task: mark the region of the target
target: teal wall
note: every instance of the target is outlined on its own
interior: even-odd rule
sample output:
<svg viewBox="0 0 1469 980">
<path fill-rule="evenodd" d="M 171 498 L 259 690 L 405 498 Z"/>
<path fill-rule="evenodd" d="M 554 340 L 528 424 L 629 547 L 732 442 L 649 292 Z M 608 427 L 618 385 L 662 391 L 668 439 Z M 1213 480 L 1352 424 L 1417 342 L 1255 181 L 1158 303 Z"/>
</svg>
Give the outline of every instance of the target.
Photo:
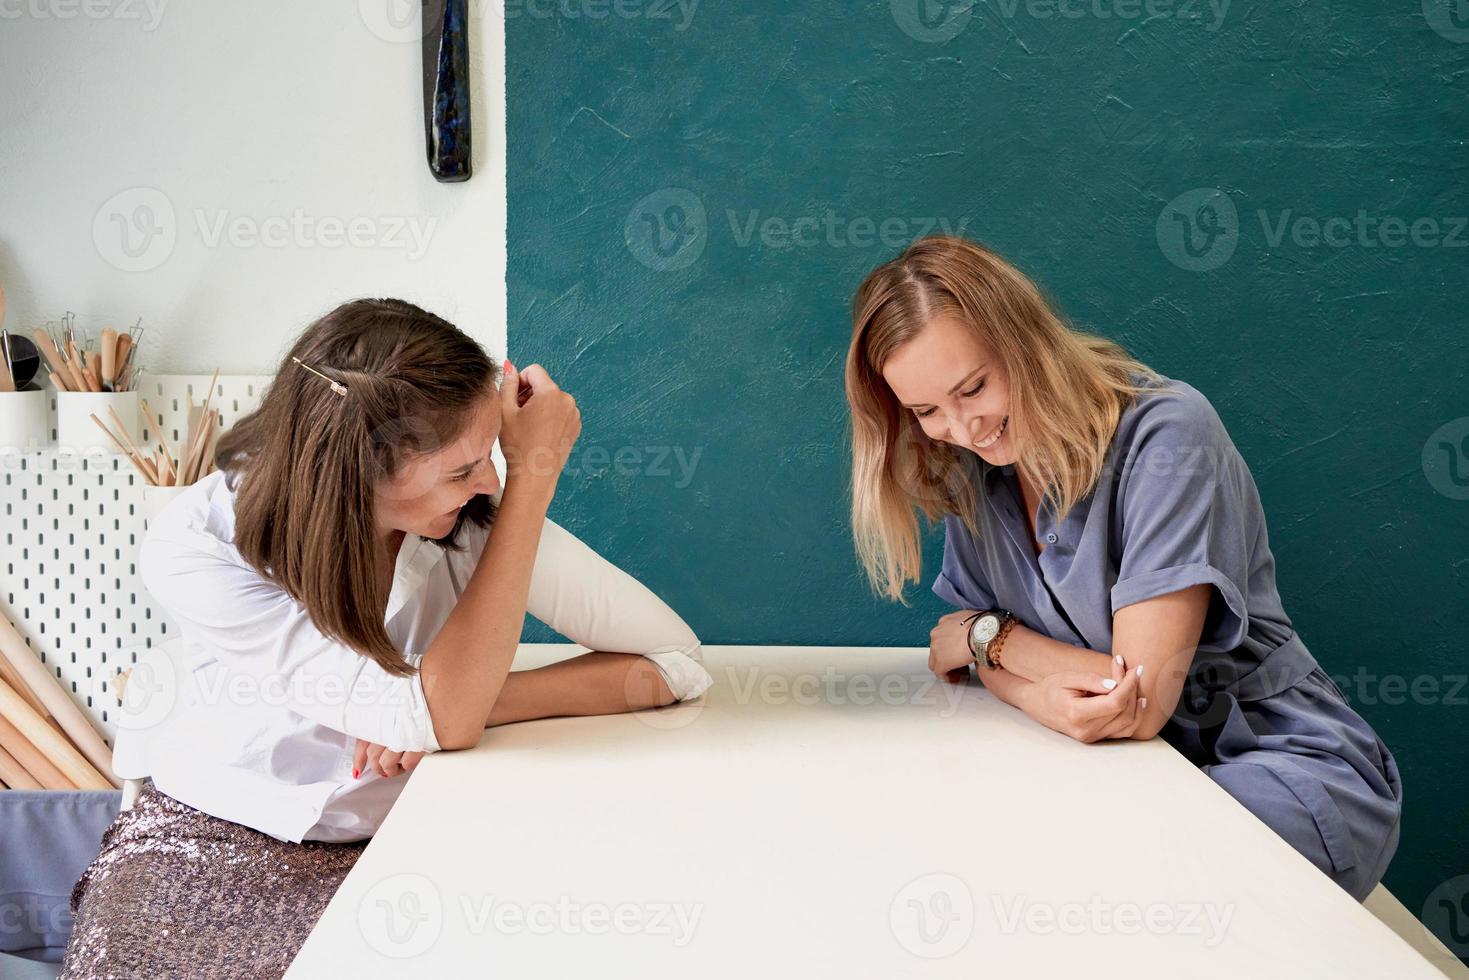
<svg viewBox="0 0 1469 980">
<path fill-rule="evenodd" d="M 515 4 L 507 21 L 510 346 L 518 365 L 540 360 L 582 404 L 584 429 L 551 514 L 650 585 L 712 643 L 924 645 L 943 604 L 921 587 L 910 609 L 871 598 L 857 572 L 848 531 L 842 366 L 851 293 L 867 270 L 928 227 L 964 229 L 1028 270 L 1075 323 L 1116 339 L 1165 374 L 1187 380 L 1211 398 L 1261 486 L 1285 606 L 1309 646 L 1398 756 L 1406 784 L 1405 834 L 1387 882 L 1411 909 L 1446 916 L 1440 897 L 1469 902 L 1465 841 L 1469 657 L 1469 354 L 1466 350 L 1466 91 L 1469 27 L 1414 0 L 1247 4 L 1163 3 L 1176 15 L 1140 18 L 1141 0 L 1099 0 L 1110 16 L 1045 16 L 1055 5 L 1002 0 L 969 8 L 911 3 L 768 2 L 609 5 L 566 0 L 572 15 L 536 16 Z M 931 537 L 924 575 L 938 567 L 939 537 Z M 1326 245 L 1311 229 L 1340 217 Z M 554 638 L 534 623 L 527 639 Z"/>
</svg>

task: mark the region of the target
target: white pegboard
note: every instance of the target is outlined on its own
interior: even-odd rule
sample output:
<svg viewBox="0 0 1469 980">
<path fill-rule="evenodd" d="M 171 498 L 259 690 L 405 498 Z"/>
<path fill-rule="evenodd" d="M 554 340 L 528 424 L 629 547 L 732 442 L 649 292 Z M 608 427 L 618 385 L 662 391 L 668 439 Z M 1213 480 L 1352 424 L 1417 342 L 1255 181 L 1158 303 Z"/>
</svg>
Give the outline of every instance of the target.
<svg viewBox="0 0 1469 980">
<path fill-rule="evenodd" d="M 143 479 L 123 455 L 82 454 L 52 448 L 0 456 L 0 538 L 4 545 L 0 565 L 0 609 L 111 745 L 116 728 L 112 677 L 136 662 L 140 651 L 168 638 L 168 624 L 143 588 L 136 569 L 136 554 L 144 533 Z M 152 446 L 160 432 L 176 450 L 186 432 L 190 402 L 197 416 L 209 387 L 210 375 L 142 375 L 137 388 L 156 416 L 142 420 L 143 440 Z M 220 410 L 221 432 L 256 407 L 272 376 L 220 376 L 210 404 Z M 56 400 L 51 398 L 53 444 Z"/>
</svg>

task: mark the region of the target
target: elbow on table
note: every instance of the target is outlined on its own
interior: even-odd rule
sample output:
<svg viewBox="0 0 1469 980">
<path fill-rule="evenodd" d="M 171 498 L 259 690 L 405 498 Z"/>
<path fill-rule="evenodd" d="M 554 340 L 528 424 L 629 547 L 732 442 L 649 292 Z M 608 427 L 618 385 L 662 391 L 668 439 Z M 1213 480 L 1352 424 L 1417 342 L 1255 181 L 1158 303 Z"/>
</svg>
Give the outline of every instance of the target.
<svg viewBox="0 0 1469 980">
<path fill-rule="evenodd" d="M 1158 736 L 1167 720 L 1149 717 L 1139 722 L 1129 737 L 1133 740 L 1148 741 Z"/>
<path fill-rule="evenodd" d="M 434 732 L 434 739 L 437 743 L 440 751 L 452 751 L 475 748 L 484 734 L 483 726 L 472 728 L 435 720 L 431 722 Z"/>
</svg>

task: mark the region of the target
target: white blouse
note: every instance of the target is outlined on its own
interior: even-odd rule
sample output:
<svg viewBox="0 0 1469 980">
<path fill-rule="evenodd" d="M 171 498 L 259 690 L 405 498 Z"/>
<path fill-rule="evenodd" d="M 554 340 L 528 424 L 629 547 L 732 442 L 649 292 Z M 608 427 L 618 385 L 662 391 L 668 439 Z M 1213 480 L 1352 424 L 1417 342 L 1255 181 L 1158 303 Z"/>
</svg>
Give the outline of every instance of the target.
<svg viewBox="0 0 1469 980">
<path fill-rule="evenodd" d="M 304 606 L 248 564 L 233 545 L 234 497 L 223 472 L 214 472 L 183 492 L 151 523 L 141 547 L 138 570 L 149 592 L 179 629 L 190 672 L 165 737 L 150 751 L 151 775 L 158 790 L 194 807 L 289 842 L 362 840 L 374 834 L 410 775 L 384 778 L 369 769 L 354 781 L 351 772 L 358 737 L 398 751 L 439 752 L 419 674 L 396 678 L 364 655 L 317 630 Z M 548 518 L 543 526 L 530 582 L 526 611 L 569 639 L 593 650 L 638 654 L 653 660 L 679 701 L 699 697 L 713 681 L 702 665 L 700 641 L 686 623 L 651 591 Z M 453 552 L 410 532 L 401 544 L 385 616 L 387 631 L 409 662 L 418 664 L 464 590 L 488 539 L 489 530 L 468 525 L 460 533 L 465 550 Z"/>
</svg>

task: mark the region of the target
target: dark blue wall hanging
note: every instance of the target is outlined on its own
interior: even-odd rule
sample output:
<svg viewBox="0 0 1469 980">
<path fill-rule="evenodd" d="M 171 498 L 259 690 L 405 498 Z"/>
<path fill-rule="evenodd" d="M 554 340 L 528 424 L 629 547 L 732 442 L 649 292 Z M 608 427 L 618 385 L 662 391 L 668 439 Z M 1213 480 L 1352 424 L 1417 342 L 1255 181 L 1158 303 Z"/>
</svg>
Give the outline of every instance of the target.
<svg viewBox="0 0 1469 980">
<path fill-rule="evenodd" d="M 470 69 L 467 30 L 467 0 L 423 0 L 422 71 L 427 158 L 431 171 L 437 180 L 447 182 L 468 180 L 471 175 Z"/>
</svg>

